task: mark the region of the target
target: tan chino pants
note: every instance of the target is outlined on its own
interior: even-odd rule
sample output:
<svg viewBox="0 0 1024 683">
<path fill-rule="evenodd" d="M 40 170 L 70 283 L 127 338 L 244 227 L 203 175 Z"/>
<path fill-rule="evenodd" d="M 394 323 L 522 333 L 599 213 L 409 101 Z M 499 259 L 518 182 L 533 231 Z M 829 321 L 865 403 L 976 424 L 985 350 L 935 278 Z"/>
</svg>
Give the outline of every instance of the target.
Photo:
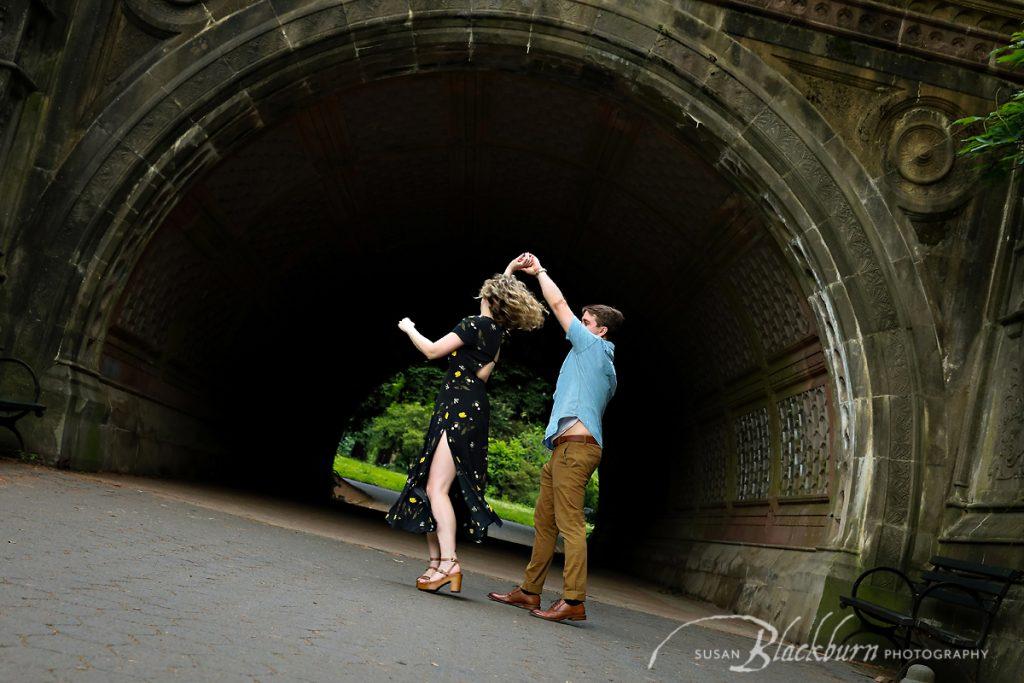
<svg viewBox="0 0 1024 683">
<path fill-rule="evenodd" d="M 585 487 L 600 461 L 602 450 L 597 445 L 577 442 L 565 442 L 556 447 L 541 473 L 540 491 L 534 511 L 535 537 L 531 558 L 525 572 L 524 591 L 541 594 L 554 552 L 557 535 L 562 534 L 565 553 L 563 599 L 584 600 L 586 596 L 587 562 L 587 542 L 583 507 Z"/>
</svg>

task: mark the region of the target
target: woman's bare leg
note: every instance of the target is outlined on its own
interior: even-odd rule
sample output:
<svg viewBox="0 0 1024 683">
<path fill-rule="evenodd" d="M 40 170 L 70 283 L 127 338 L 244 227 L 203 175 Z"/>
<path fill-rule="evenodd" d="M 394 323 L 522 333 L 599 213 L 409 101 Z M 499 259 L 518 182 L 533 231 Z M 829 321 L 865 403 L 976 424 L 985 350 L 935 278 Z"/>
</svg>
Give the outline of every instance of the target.
<svg viewBox="0 0 1024 683">
<path fill-rule="evenodd" d="M 428 551 L 428 558 L 433 558 L 440 557 L 440 549 L 438 540 L 438 536 L 436 532 L 426 532 L 426 540 Z"/>
<path fill-rule="evenodd" d="M 449 495 L 449 490 L 454 480 L 456 472 L 446 433 L 442 432 L 431 463 L 426 489 L 432 512 L 437 525 L 436 537 L 439 547 L 439 553 L 441 558 L 450 558 L 455 556 L 455 535 L 456 519 Z M 442 562 L 440 568 L 449 571 L 452 563 Z"/>
<path fill-rule="evenodd" d="M 439 544 L 436 532 L 426 532 L 426 541 L 428 552 L 428 566 L 421 575 L 417 578 L 417 582 L 426 581 L 430 580 L 434 575 L 432 569 L 436 569 L 439 565 L 439 560 L 434 558 L 440 558 L 439 549 Z"/>
</svg>

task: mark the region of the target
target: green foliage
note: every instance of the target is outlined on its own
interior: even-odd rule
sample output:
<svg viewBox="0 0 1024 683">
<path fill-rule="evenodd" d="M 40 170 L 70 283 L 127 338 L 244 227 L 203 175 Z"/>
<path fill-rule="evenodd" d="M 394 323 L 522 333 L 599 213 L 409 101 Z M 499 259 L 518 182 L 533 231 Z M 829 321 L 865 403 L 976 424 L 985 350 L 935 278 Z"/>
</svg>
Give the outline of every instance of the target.
<svg viewBox="0 0 1024 683">
<path fill-rule="evenodd" d="M 543 445 L 544 427 L 538 424 L 524 430 L 511 439 L 490 439 L 488 451 L 488 493 L 524 505 L 533 506 L 539 493 L 540 470 L 552 453 Z M 599 479 L 596 470 L 585 488 L 584 508 L 591 508 L 591 519 L 597 514 Z"/>
<path fill-rule="evenodd" d="M 420 453 L 431 416 L 434 399 L 446 373 L 438 367 L 417 365 L 397 373 L 371 392 L 351 418 L 338 446 L 335 467 L 340 475 L 399 490 L 404 483 L 404 470 Z M 491 409 L 488 451 L 488 496 L 497 511 L 500 503 L 517 522 L 526 519 L 532 525 L 532 508 L 539 492 L 540 469 L 551 455 L 543 443 L 552 387 L 525 367 L 501 363 L 488 382 L 488 396 Z M 586 487 L 584 506 L 596 511 L 598 482 L 596 472 Z"/>
<path fill-rule="evenodd" d="M 531 506 L 535 503 L 539 488 L 540 468 L 537 459 L 519 439 L 513 438 L 508 440 L 491 438 L 488 444 L 488 493 L 515 502 Z"/>
<path fill-rule="evenodd" d="M 363 460 L 371 456 L 370 449 L 374 421 L 393 404 L 418 404 L 432 408 L 436 394 L 446 373 L 440 367 L 416 365 L 397 373 L 377 387 L 361 404 L 349 420 L 348 426 L 341 438 L 337 453 Z M 512 364 L 501 363 L 488 381 L 488 396 L 490 404 L 490 436 L 501 439 L 512 439 L 534 424 L 546 422 L 552 388 L 550 384 L 539 378 L 526 368 Z"/>
<path fill-rule="evenodd" d="M 598 507 L 599 493 L 599 475 L 596 469 L 594 473 L 589 481 L 585 490 L 584 507 L 592 509 L 588 519 L 592 519 L 596 517 Z"/>
<path fill-rule="evenodd" d="M 384 413 L 372 419 L 366 429 L 366 452 L 370 461 L 380 465 L 389 465 L 395 468 L 406 468 L 413 459 L 419 455 L 431 416 L 431 408 L 418 403 L 394 403 L 386 407 Z"/>
<path fill-rule="evenodd" d="M 965 157 L 979 159 L 988 175 L 1003 175 L 1024 164 L 1024 90 L 1019 90 L 986 116 L 970 116 L 955 121 L 953 125 L 962 128 L 970 127 L 981 131 L 964 139 L 959 154 Z M 998 63 L 1014 69 L 1024 64 L 1024 30 L 1013 34 L 1009 45 L 995 50 L 992 54 Z"/>
<path fill-rule="evenodd" d="M 546 424 L 552 390 L 551 385 L 538 377 L 524 367 L 513 364 L 499 364 L 488 383 L 488 395 L 491 408 L 491 436 L 500 439 L 512 438 L 537 423 Z"/>
</svg>

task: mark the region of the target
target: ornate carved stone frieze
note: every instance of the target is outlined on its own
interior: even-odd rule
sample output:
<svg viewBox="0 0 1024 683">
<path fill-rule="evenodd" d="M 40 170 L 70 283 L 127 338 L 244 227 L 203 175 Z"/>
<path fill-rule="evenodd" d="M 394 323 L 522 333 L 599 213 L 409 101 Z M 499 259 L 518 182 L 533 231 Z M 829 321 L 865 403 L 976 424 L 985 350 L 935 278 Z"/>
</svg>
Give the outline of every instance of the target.
<svg viewBox="0 0 1024 683">
<path fill-rule="evenodd" d="M 802 25 L 879 44 L 896 50 L 926 55 L 931 58 L 986 69 L 995 69 L 989 54 L 996 48 L 1006 43 L 1006 37 L 1019 28 L 1024 15 L 1024 8 L 1014 9 L 1001 4 L 974 2 L 967 0 L 913 2 L 908 9 L 905 3 L 883 3 L 870 0 L 709 0 L 715 4 L 765 15 L 793 24 Z"/>
<path fill-rule="evenodd" d="M 990 466 L 989 473 L 994 482 L 1019 481 L 1024 480 L 1024 389 L 1020 365 L 1017 363 L 1012 366 L 1004 379 L 1004 387 L 999 407 L 999 414 L 997 432 L 999 436 Z"/>
</svg>

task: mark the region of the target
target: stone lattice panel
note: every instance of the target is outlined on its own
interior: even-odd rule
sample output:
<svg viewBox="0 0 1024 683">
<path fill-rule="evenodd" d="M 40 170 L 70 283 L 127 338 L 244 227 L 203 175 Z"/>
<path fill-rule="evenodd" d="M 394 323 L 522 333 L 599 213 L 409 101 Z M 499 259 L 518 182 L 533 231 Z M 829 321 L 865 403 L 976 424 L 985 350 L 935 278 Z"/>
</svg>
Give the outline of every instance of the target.
<svg viewBox="0 0 1024 683">
<path fill-rule="evenodd" d="M 781 428 L 780 496 L 791 496 L 827 495 L 829 491 L 829 422 L 826 387 L 820 386 L 780 400 L 777 404 Z"/>
<path fill-rule="evenodd" d="M 771 475 L 771 442 L 767 407 L 762 407 L 735 418 L 733 425 L 737 451 L 737 468 L 736 499 L 741 501 L 766 499 L 768 495 Z"/>
<path fill-rule="evenodd" d="M 702 426 L 695 441 L 698 452 L 691 454 L 695 461 L 696 469 L 693 480 L 697 487 L 697 499 L 700 504 L 710 504 L 724 502 L 727 496 L 727 467 L 729 454 L 727 422 L 725 420 Z"/>
<path fill-rule="evenodd" d="M 730 280 L 737 292 L 741 293 L 744 306 L 754 325 L 764 353 L 769 358 L 814 335 L 815 329 L 807 309 L 802 304 L 797 286 L 773 244 L 764 241 L 742 257 L 731 270 Z"/>
<path fill-rule="evenodd" d="M 744 333 L 737 314 L 719 287 L 712 284 L 695 303 L 691 331 L 700 337 L 702 345 L 701 357 L 693 359 L 696 371 L 708 379 L 712 378 L 721 383 L 734 378 L 751 369 L 757 362 L 750 341 Z"/>
</svg>

